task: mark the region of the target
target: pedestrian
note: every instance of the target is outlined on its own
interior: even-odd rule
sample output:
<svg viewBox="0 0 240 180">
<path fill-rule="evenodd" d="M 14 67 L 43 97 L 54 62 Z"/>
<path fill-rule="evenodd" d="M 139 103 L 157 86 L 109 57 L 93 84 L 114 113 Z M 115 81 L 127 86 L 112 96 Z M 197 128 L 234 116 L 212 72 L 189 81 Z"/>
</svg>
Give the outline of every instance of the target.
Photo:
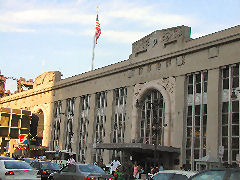
<svg viewBox="0 0 240 180">
<path fill-rule="evenodd" d="M 164 170 L 163 165 L 161 162 L 159 166 L 159 171 L 163 171 Z"/>
<path fill-rule="evenodd" d="M 119 162 L 118 158 L 115 157 L 111 164 L 111 169 L 112 173 L 110 174 L 114 174 L 118 167 L 119 166 L 122 164 Z"/>
<path fill-rule="evenodd" d="M 133 177 L 137 179 L 139 179 L 139 167 L 135 161 L 133 171 Z"/>
<path fill-rule="evenodd" d="M 99 167 L 105 170 L 106 166 L 103 162 L 103 159 L 101 158 L 98 163 L 97 163 Z"/>
</svg>

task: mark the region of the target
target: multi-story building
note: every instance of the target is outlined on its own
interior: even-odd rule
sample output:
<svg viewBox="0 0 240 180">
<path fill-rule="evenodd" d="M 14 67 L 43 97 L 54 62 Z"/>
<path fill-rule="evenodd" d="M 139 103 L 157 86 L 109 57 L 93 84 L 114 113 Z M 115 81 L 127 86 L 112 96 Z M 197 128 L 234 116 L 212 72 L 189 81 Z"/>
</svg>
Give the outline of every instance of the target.
<svg viewBox="0 0 240 180">
<path fill-rule="evenodd" d="M 234 27 L 195 39 L 190 38 L 191 28 L 184 26 L 155 31 L 132 44 L 132 53 L 127 60 L 65 79 L 61 79 L 61 73 L 56 71 L 44 73 L 35 79 L 33 89 L 0 99 L 0 106 L 6 107 L 27 109 L 40 114 L 44 120 L 43 145 L 48 146 L 51 150 L 64 149 L 77 153 L 77 161 L 89 163 L 103 158 L 104 162 L 110 162 L 114 156 L 123 157 L 125 153 L 133 160 L 150 167 L 157 158 L 157 163 L 163 163 L 165 168 L 175 168 L 184 164 L 189 164 L 193 170 L 197 160 L 207 155 L 217 158 L 219 157 L 219 147 L 225 146 L 222 161 L 236 166 L 236 158 L 239 153 L 239 144 L 240 140 L 239 131 L 239 100 L 240 26 Z"/>
</svg>

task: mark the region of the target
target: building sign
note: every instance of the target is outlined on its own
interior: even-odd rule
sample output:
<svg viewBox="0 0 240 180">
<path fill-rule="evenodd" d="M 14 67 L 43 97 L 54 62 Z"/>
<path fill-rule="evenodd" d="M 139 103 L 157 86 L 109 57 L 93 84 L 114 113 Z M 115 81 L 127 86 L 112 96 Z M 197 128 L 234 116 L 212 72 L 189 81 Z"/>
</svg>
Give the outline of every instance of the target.
<svg viewBox="0 0 240 180">
<path fill-rule="evenodd" d="M 20 146 L 27 145 L 28 145 L 28 138 L 29 140 L 28 134 L 21 134 L 19 135 L 19 139 L 20 143 L 19 141 Z"/>
</svg>

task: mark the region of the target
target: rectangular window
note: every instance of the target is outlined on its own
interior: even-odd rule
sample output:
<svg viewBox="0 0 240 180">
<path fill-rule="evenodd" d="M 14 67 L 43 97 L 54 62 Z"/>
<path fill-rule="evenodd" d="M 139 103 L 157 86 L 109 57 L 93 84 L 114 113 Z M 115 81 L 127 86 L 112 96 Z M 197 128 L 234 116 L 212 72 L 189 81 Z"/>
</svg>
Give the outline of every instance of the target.
<svg viewBox="0 0 240 180">
<path fill-rule="evenodd" d="M 86 161 L 87 142 L 88 132 L 89 119 L 90 103 L 90 95 L 85 95 L 80 97 L 80 106 L 82 107 L 81 110 L 80 114 L 79 129 L 79 160 L 81 163 L 85 163 Z"/>
<path fill-rule="evenodd" d="M 198 72 L 187 75 L 187 101 L 188 107 L 187 105 L 186 130 L 186 163 L 190 163 L 192 171 L 193 170 L 195 169 L 195 159 L 198 159 L 206 155 L 206 140 L 207 118 L 207 100 L 206 102 L 207 94 L 207 93 L 208 71 L 202 71 Z"/>
<path fill-rule="evenodd" d="M 221 68 L 222 91 L 222 108 L 221 113 L 222 111 L 221 120 L 221 145 L 224 146 L 224 150 L 223 161 L 225 163 L 231 164 L 233 167 L 237 167 L 236 160 L 236 155 L 239 154 L 239 143 L 240 139 L 239 132 L 239 64 L 234 64 L 232 65 L 226 66 Z"/>
</svg>

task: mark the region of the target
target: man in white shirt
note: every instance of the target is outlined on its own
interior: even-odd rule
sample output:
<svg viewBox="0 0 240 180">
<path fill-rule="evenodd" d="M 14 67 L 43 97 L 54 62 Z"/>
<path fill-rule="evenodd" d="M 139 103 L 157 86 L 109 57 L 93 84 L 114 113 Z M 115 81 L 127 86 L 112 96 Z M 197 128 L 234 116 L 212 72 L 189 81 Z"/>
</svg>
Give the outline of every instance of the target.
<svg viewBox="0 0 240 180">
<path fill-rule="evenodd" d="M 121 163 L 117 160 L 119 159 L 115 158 L 112 162 L 111 164 L 111 168 L 112 174 L 115 172 L 119 165 L 120 167 Z"/>
<path fill-rule="evenodd" d="M 74 158 L 73 159 L 73 154 L 70 154 L 70 156 L 67 162 L 67 164 L 75 164 L 76 162 Z"/>
</svg>

